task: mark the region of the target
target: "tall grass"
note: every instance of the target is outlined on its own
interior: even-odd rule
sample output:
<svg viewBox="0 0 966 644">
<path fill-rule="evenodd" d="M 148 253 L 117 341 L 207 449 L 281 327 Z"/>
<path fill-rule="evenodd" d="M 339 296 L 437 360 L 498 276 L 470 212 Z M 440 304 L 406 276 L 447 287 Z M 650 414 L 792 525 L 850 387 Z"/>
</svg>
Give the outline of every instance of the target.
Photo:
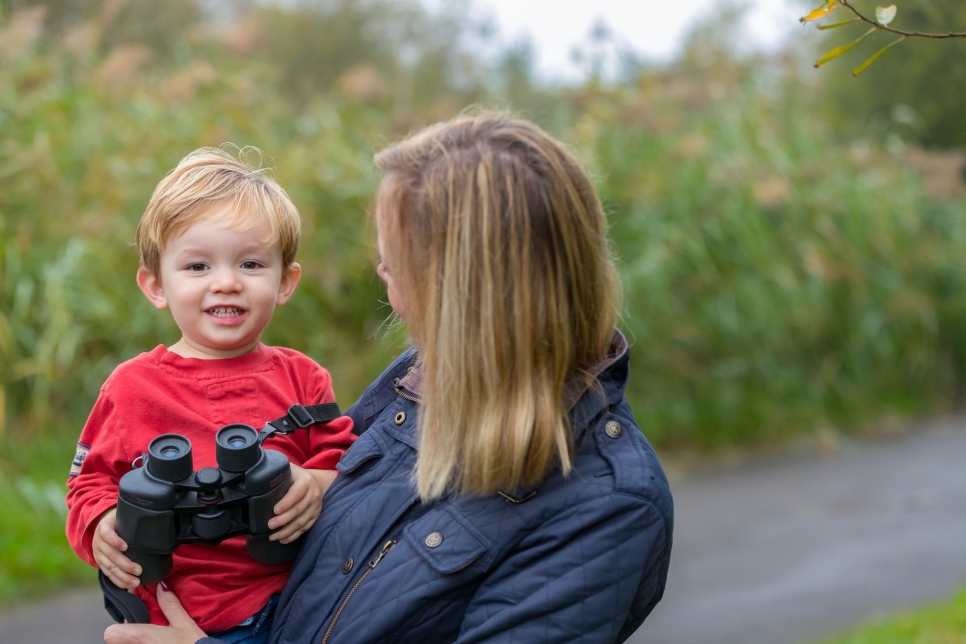
<svg viewBox="0 0 966 644">
<path fill-rule="evenodd" d="M 536 115 L 550 130 L 573 145 L 595 175 L 609 212 L 626 285 L 626 329 L 634 341 L 634 372 L 629 397 L 655 443 L 708 447 L 757 441 L 823 424 L 848 425 L 883 413 L 920 411 L 955 398 L 963 372 L 962 292 L 966 215 L 961 201 L 935 202 L 926 195 L 915 172 L 873 142 L 837 143 L 813 112 L 808 86 L 793 69 L 736 61 L 725 51 L 702 51 L 696 44 L 675 68 L 641 73 L 634 82 L 559 92 L 555 106 Z M 388 309 L 372 269 L 365 213 L 376 183 L 370 155 L 386 141 L 437 116 L 434 109 L 399 124 L 397 111 L 376 92 L 326 92 L 299 106 L 277 90 L 272 65 L 223 54 L 214 39 L 185 42 L 179 60 L 149 63 L 138 44 L 79 53 L 43 35 L 18 13 L 2 27 L 5 59 L 0 71 L 0 378 L 3 432 L 77 431 L 103 379 L 119 361 L 178 337 L 169 317 L 154 310 L 134 287 L 133 230 L 154 185 L 188 150 L 228 142 L 259 146 L 303 212 L 305 234 L 300 259 L 305 271 L 298 295 L 278 313 L 265 338 L 304 350 L 330 368 L 343 403 L 350 403 L 399 345 L 375 338 Z"/>
<path fill-rule="evenodd" d="M 966 365 L 966 210 L 961 202 L 935 202 L 924 193 L 919 175 L 893 155 L 862 141 L 842 146 L 811 113 L 793 70 L 771 79 L 719 64 L 700 73 L 679 73 L 675 82 L 691 99 L 691 109 L 657 91 L 611 93 L 593 100 L 578 122 L 580 149 L 595 151 L 602 192 L 613 213 L 613 231 L 626 283 L 626 326 L 635 339 L 633 378 L 628 395 L 646 432 L 656 443 L 709 448 L 760 442 L 832 425 L 846 428 L 886 414 L 919 414 L 958 397 Z M 634 116 L 646 123 L 635 127 Z"/>
</svg>

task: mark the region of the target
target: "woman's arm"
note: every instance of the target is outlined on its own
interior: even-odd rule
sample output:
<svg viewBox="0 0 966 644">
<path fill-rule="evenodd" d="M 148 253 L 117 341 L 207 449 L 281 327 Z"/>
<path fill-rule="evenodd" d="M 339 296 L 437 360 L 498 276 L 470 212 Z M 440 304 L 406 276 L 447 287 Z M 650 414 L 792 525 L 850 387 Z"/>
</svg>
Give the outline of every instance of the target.
<svg viewBox="0 0 966 644">
<path fill-rule="evenodd" d="M 195 644 L 201 640 L 206 644 L 216 644 L 218 640 L 207 638 L 205 634 L 189 616 L 174 593 L 163 589 L 163 582 L 157 585 L 157 596 L 158 602 L 170 626 L 160 626 L 144 624 L 114 624 L 105 631 L 104 638 L 106 644 Z"/>
<path fill-rule="evenodd" d="M 572 507 L 535 529 L 485 580 L 466 609 L 458 644 L 508 642 L 623 642 L 635 630 L 662 596 L 667 574 L 670 551 L 670 528 L 661 512 L 647 500 L 637 495 L 616 492 Z"/>
</svg>

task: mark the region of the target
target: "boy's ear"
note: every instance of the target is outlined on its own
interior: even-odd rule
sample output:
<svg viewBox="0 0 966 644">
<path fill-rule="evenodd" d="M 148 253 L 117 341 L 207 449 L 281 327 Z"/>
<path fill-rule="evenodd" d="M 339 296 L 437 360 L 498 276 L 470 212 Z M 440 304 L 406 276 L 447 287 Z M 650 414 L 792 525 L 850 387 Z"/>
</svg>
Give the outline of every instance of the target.
<svg viewBox="0 0 966 644">
<path fill-rule="evenodd" d="M 290 266 L 283 270 L 280 285 L 276 302 L 277 306 L 282 306 L 289 300 L 295 289 L 300 279 L 301 273 L 301 266 L 297 263 L 293 262 Z"/>
<path fill-rule="evenodd" d="M 168 305 L 161 282 L 151 271 L 144 267 L 139 267 L 136 278 L 137 283 L 141 291 L 155 307 L 162 310 L 168 308 Z"/>
</svg>

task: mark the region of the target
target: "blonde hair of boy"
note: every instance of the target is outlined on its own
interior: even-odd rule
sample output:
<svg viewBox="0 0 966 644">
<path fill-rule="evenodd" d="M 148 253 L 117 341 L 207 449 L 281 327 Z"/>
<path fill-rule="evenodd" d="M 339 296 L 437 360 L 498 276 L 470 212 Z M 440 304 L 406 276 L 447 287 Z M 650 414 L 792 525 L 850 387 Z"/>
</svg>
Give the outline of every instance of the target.
<svg viewBox="0 0 966 644">
<path fill-rule="evenodd" d="M 298 211 L 287 194 L 269 175 L 267 169 L 254 167 L 246 162 L 250 154 L 261 156 L 260 150 L 249 146 L 238 150 L 238 158 L 222 148 L 201 148 L 187 155 L 157 186 L 137 227 L 136 238 L 141 266 L 160 278 L 160 257 L 166 243 L 208 217 L 217 209 L 226 207 L 233 211 L 229 226 L 235 229 L 248 230 L 265 220 L 269 223 L 270 238 L 263 240 L 268 246 L 279 245 L 284 267 L 290 267 L 294 262 L 300 239 L 301 224 Z"/>
<path fill-rule="evenodd" d="M 419 419 L 419 450 L 415 479 L 421 499 L 435 499 L 452 492 L 483 495 L 539 483 L 555 466 L 566 475 L 572 468 L 573 437 L 562 394 L 567 380 L 581 377 L 589 387 L 596 382 L 586 371 L 606 357 L 620 307 L 620 283 L 610 253 L 605 213 L 586 173 L 566 149 L 537 126 L 494 112 L 440 123 L 378 153 L 374 161 L 384 173 L 377 200 L 381 237 L 398 249 L 395 270 L 409 291 L 408 321 L 424 372 L 423 402 Z"/>
</svg>

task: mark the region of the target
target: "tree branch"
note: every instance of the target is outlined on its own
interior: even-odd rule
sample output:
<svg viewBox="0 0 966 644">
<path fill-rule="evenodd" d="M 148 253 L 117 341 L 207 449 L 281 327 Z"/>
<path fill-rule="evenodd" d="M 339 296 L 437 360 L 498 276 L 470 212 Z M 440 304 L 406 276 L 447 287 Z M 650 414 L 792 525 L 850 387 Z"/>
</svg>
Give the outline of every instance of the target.
<svg viewBox="0 0 966 644">
<path fill-rule="evenodd" d="M 966 38 L 966 32 L 949 32 L 944 34 L 926 33 L 915 31 L 908 31 L 895 29 L 867 17 L 861 13 L 851 5 L 849 0 L 837 0 L 840 4 L 848 9 L 859 18 L 858 19 L 872 25 L 877 29 L 906 37 L 918 37 L 936 39 L 961 38 Z"/>
</svg>

